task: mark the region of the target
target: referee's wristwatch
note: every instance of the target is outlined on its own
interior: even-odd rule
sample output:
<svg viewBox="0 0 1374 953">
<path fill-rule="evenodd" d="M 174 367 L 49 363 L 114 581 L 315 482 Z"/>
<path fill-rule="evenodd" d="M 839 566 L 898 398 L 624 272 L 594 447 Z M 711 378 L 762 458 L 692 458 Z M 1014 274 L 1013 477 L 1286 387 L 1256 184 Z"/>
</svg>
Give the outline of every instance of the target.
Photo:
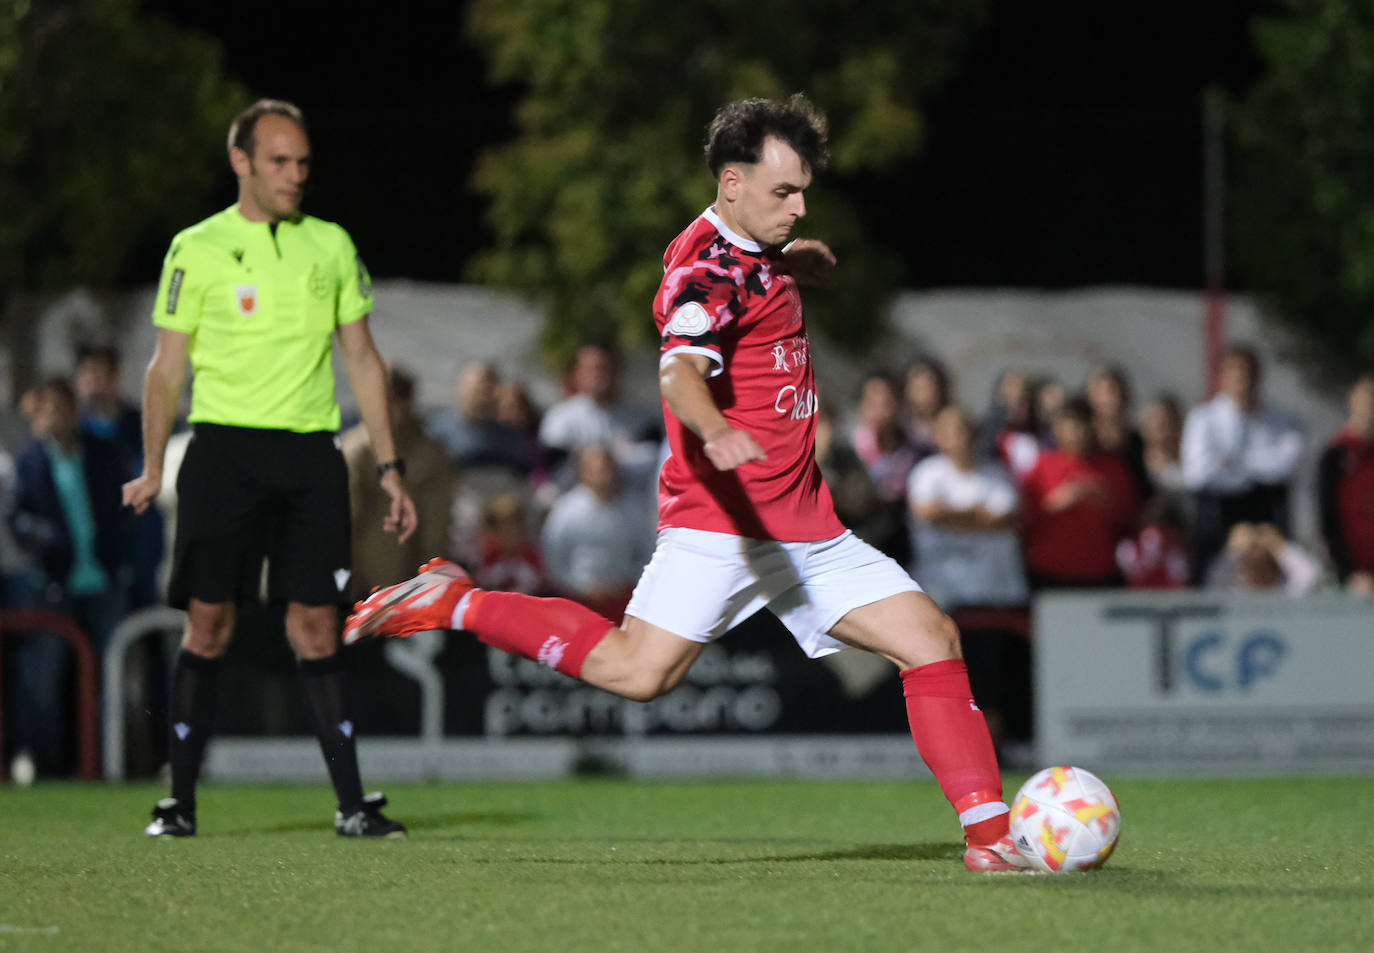
<svg viewBox="0 0 1374 953">
<path fill-rule="evenodd" d="M 377 475 L 380 479 L 389 471 L 394 470 L 399 476 L 404 477 L 406 470 L 405 463 L 402 458 L 398 457 L 391 460 L 379 463 L 377 467 Z"/>
</svg>

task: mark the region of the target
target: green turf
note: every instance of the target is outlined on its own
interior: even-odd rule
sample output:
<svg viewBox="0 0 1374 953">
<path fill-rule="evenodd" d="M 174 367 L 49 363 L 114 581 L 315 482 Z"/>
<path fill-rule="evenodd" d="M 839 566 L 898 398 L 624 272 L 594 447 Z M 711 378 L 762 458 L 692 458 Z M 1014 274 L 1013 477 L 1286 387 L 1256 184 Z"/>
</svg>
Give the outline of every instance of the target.
<svg viewBox="0 0 1374 953">
<path fill-rule="evenodd" d="M 156 842 L 139 833 L 160 788 L 68 785 L 0 791 L 0 950 L 167 951 L 636 951 L 1029 951 L 1374 951 L 1374 850 L 1365 827 L 1374 798 L 1374 778 L 1343 779 L 1114 782 L 1125 815 L 1122 844 L 1106 869 L 1086 875 L 974 875 L 963 870 L 954 818 L 932 783 L 767 782 L 678 784 L 599 781 L 519 784 L 391 785 L 392 813 L 412 826 L 410 841 L 362 843 L 338 840 L 329 823 L 332 806 L 324 787 L 209 787 L 201 794 L 199 838 Z"/>
</svg>

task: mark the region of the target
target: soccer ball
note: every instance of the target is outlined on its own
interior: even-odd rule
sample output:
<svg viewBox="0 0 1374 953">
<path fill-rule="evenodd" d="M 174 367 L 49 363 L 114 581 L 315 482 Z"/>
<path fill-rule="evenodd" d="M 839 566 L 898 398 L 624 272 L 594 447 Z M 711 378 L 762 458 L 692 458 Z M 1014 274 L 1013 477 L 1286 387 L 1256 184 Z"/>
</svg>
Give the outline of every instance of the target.
<svg viewBox="0 0 1374 953">
<path fill-rule="evenodd" d="M 1105 783 L 1087 770 L 1071 766 L 1057 766 L 1044 769 L 1033 776 L 1020 788 L 1011 808 L 1010 833 L 1017 849 L 1038 870 L 1055 873 L 1089 870 L 1102 866 L 1111 855 L 1119 838 L 1121 822 L 1119 807 L 1115 797 Z"/>
</svg>

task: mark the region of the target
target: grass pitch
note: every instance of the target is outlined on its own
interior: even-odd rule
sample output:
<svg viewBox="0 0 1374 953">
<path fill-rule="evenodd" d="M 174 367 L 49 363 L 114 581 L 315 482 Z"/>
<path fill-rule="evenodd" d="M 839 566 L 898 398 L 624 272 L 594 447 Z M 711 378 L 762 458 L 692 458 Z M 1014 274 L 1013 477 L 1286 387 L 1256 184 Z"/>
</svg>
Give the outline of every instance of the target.
<svg viewBox="0 0 1374 953">
<path fill-rule="evenodd" d="M 1368 828 L 1374 778 L 1199 781 L 1110 781 L 1123 807 L 1123 840 L 1107 868 L 1094 873 L 1058 876 L 970 874 L 963 869 L 955 819 L 933 783 L 761 782 L 680 784 L 601 781 L 515 784 L 391 785 L 392 814 L 411 826 L 408 842 L 346 842 L 332 834 L 332 800 L 326 787 L 209 787 L 200 794 L 200 837 L 180 841 L 147 839 L 140 831 L 161 789 L 144 786 L 47 785 L 0 791 L 0 950 L 165 951 L 635 951 L 1031 951 L 1374 951 L 1374 847 Z M 1023 778 L 1007 778 L 1009 796 Z"/>
</svg>

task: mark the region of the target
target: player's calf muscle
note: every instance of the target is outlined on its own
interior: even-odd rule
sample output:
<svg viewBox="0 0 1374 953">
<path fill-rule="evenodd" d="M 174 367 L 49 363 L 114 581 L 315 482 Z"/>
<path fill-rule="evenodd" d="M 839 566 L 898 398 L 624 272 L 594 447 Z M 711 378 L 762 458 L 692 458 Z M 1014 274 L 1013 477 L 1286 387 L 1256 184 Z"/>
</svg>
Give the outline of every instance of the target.
<svg viewBox="0 0 1374 953">
<path fill-rule="evenodd" d="M 609 631 L 601 641 L 588 655 L 583 665 L 581 677 L 584 681 L 634 701 L 648 701 L 666 694 L 678 684 L 700 652 L 699 644 L 669 635 L 670 641 L 651 638 L 635 628 L 618 627 Z"/>
</svg>

